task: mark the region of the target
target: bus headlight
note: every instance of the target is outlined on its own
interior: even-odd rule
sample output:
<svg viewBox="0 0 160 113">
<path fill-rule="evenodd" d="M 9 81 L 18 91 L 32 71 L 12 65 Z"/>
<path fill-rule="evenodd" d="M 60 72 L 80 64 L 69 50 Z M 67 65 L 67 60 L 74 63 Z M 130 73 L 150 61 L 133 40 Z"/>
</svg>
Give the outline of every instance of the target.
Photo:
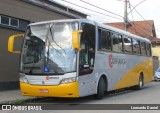
<svg viewBox="0 0 160 113">
<path fill-rule="evenodd" d="M 20 81 L 25 83 L 29 83 L 27 79 L 25 78 L 20 78 Z"/>
<path fill-rule="evenodd" d="M 29 83 L 27 79 L 24 74 L 20 74 L 20 82 Z"/>
<path fill-rule="evenodd" d="M 64 84 L 74 82 L 76 81 L 76 77 L 71 77 L 73 78 L 65 78 L 61 80 L 61 84 Z"/>
</svg>

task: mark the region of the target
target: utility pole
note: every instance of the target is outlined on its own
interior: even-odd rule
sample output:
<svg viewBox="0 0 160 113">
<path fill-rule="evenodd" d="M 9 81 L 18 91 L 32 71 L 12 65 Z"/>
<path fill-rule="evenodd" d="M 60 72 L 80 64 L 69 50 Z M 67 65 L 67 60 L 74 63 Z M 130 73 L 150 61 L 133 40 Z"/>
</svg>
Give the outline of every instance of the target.
<svg viewBox="0 0 160 113">
<path fill-rule="evenodd" d="M 125 0 L 124 11 L 124 27 L 125 31 L 127 31 L 128 21 L 128 15 L 127 12 L 128 14 L 127 9 L 128 0 Z"/>
</svg>

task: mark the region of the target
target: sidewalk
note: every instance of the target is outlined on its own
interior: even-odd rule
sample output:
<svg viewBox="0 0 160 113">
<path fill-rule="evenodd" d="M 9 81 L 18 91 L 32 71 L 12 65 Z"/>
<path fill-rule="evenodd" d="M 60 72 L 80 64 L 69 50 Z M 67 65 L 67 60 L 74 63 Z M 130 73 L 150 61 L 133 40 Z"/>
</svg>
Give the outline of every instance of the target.
<svg viewBox="0 0 160 113">
<path fill-rule="evenodd" d="M 17 101 L 21 100 L 25 100 L 34 99 L 37 97 L 22 96 L 20 90 L 11 90 L 9 91 L 0 91 L 0 104 L 8 103 Z"/>
</svg>

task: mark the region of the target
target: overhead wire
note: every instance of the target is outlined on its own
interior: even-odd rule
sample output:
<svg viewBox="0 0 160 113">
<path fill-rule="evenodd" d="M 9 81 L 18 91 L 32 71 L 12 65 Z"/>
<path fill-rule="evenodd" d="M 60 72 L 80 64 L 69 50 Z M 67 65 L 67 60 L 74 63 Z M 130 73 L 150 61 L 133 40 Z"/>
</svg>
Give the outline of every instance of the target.
<svg viewBox="0 0 160 113">
<path fill-rule="evenodd" d="M 88 13 L 89 15 L 88 14 L 89 17 L 94 16 L 97 18 L 101 19 L 106 20 L 106 18 L 101 16 L 97 16 L 97 15 L 92 13 Z M 98 22 L 100 22 L 99 19 Z M 103 22 L 104 22 L 104 21 L 103 20 Z M 105 20 L 105 22 L 106 22 L 106 21 Z"/>
<path fill-rule="evenodd" d="M 133 8 L 134 9 L 139 5 L 145 1 L 147 0 L 143 0 L 140 2 L 132 8 L 132 9 L 128 14 L 131 12 L 132 12 Z"/>
<path fill-rule="evenodd" d="M 93 10 L 90 9 L 79 5 L 73 3 L 66 0 L 60 0 L 66 2 L 73 5 L 77 6 L 90 11 L 95 12 L 99 14 L 113 18 L 120 20 L 122 20 L 125 18 L 123 17 L 122 16 L 115 13 L 107 10 L 99 7 L 93 4 L 87 2 L 83 0 L 80 0 L 80 1 L 92 6 L 107 12 L 113 14 L 122 18 L 123 18 L 123 19 L 117 18 L 110 15 L 107 15 L 103 13 Z M 151 32 L 147 30 L 141 26 L 137 25 L 136 26 L 138 27 L 148 35 L 148 32 Z M 146 0 L 144 0 L 139 3 L 134 7 L 132 6 L 133 7 L 129 13 L 128 14 L 132 12 L 133 8 L 134 9 L 143 2 Z M 129 22 L 131 22 L 135 25 L 134 22 L 133 23 L 132 21 L 128 19 Z M 90 16 L 91 15 L 97 16 L 95 14 L 91 14 L 90 12 Z"/>
<path fill-rule="evenodd" d="M 126 2 L 123 0 L 115 0 L 117 1 Z"/>
<path fill-rule="evenodd" d="M 78 5 L 65 0 L 60 0 L 63 1 L 64 1 L 76 6 L 77 6 L 90 11 L 95 12 L 102 15 L 113 18 L 119 20 L 123 20 L 125 18 L 123 17 L 122 16 L 107 10 L 94 5 L 89 3 L 82 0 L 79 1 L 81 1 L 88 4 L 92 5 L 94 7 L 98 8 L 107 12 L 113 14 L 122 18 L 124 18 L 122 19 L 109 15 L 107 15 L 103 13 L 101 13 L 97 11 L 92 10 L 88 8 L 83 7 Z M 144 0 L 142 1 L 135 6 L 134 7 L 131 5 L 133 8 L 132 9 L 128 14 L 132 12 L 133 9 L 137 10 L 135 9 L 135 8 L 143 2 L 147 0 Z M 98 16 L 97 15 L 91 14 L 90 12 L 90 15 Z M 140 28 L 144 29 L 146 28 L 144 28 L 140 26 L 139 25 Z M 122 0 L 116 0 L 119 1 L 124 1 Z M 103 18 L 99 16 L 98 18 Z M 128 20 L 130 21 L 129 18 Z M 44 13 L 43 11 L 42 13 Z M 137 12 L 138 12 L 139 11 L 137 11 Z M 45 11 L 45 13 L 46 13 L 46 12 Z M 48 14 L 49 14 L 49 13 L 48 12 Z M 141 16 L 142 16 L 142 15 L 141 14 Z M 104 19 L 105 19 L 105 18 L 104 17 Z M 143 17 L 143 19 L 144 19 L 144 18 Z M 137 24 L 137 26 L 138 26 L 138 25 Z M 148 31 L 147 30 L 147 32 L 148 32 Z"/>
<path fill-rule="evenodd" d="M 94 5 L 83 0 L 79 0 L 87 4 L 97 8 L 103 10 L 112 14 L 114 14 L 123 18 L 125 18 L 117 14 Z M 144 28 L 141 27 L 141 26 L 137 25 L 139 28 L 141 28 L 142 30 L 145 31 L 147 35 L 149 35 L 147 34 L 149 32 L 145 29 L 145 30 L 143 30 Z M 141 4 L 141 3 L 144 2 L 145 0 L 142 1 L 135 6 L 134 8 L 135 10 L 135 7 L 136 7 Z M 129 18 L 128 21 L 130 21 Z M 147 31 L 147 32 L 146 31 Z M 150 32 L 150 31 L 149 31 Z"/>
<path fill-rule="evenodd" d="M 146 22 L 150 27 L 151 25 L 151 24 L 147 22 L 145 18 L 135 9 L 137 8 L 134 8 L 134 9 L 141 18 L 146 21 Z M 131 4 L 130 5 L 133 7 Z"/>
<path fill-rule="evenodd" d="M 147 0 L 144 0 L 142 1 L 136 5 L 134 6 L 131 4 L 130 4 L 133 8 L 132 9 L 128 14 L 132 12 L 134 9 L 140 17 L 151 27 L 152 27 L 151 23 L 150 23 L 147 21 L 146 20 L 137 10 L 136 7 L 142 3 L 143 2 Z M 142 28 L 146 30 L 146 28 L 142 27 Z M 151 33 L 151 31 L 147 31 L 149 30 L 146 31 Z M 156 28 L 155 30 L 158 32 Z"/>
<path fill-rule="evenodd" d="M 136 6 L 140 5 L 141 3 L 145 1 L 146 0 L 144 0 L 142 1 L 134 7 L 133 7 L 133 5 L 129 2 L 130 6 L 132 6 L 133 8 L 132 9 L 128 14 L 131 13 L 133 15 L 132 13 L 133 9 L 136 11 L 147 24 L 152 27 L 150 24 L 151 23 L 148 23 L 140 13 L 136 10 Z M 142 29 L 145 33 L 146 34 L 148 35 L 148 32 L 151 33 L 151 31 L 149 31 L 145 28 L 137 24 L 135 25 L 140 28 L 141 28 L 141 31 Z M 135 21 L 131 22 L 134 23 L 134 22 Z"/>
<path fill-rule="evenodd" d="M 124 17 L 120 15 L 115 13 L 102 8 L 95 5 L 87 2 L 83 0 L 80 0 L 80 1 L 85 3 L 89 5 L 97 8 L 107 12 L 120 17 L 124 19 Z"/>
<path fill-rule="evenodd" d="M 66 0 L 60 0 L 65 2 L 76 6 L 90 11 L 103 15 L 109 17 L 120 20 L 124 20 L 113 16 L 102 13 L 94 10 L 92 10 L 88 8 L 75 4 Z M 122 16 L 121 18 L 123 18 Z"/>
<path fill-rule="evenodd" d="M 133 22 L 132 22 L 134 26 L 135 33 L 137 33 L 136 26 L 134 23 L 134 20 L 132 12 L 131 13 L 131 14 Z M 131 11 L 131 4 L 129 0 L 129 7 Z M 127 13 L 127 15 L 128 15 L 128 14 Z"/>
</svg>

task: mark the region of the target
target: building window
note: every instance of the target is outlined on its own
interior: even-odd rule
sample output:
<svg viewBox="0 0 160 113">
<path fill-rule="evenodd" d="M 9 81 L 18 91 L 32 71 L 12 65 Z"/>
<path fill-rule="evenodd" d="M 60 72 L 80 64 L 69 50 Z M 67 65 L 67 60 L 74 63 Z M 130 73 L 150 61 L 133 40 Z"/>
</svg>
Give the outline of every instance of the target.
<svg viewBox="0 0 160 113">
<path fill-rule="evenodd" d="M 1 24 L 8 25 L 9 27 L 9 17 L 3 16 L 1 16 Z"/>
<path fill-rule="evenodd" d="M 8 28 L 13 29 L 24 31 L 25 31 L 27 27 L 30 22 L 25 20 L 20 19 L 7 16 L 1 15 L 0 16 L 0 27 Z"/>
<path fill-rule="evenodd" d="M 11 22 L 10 20 L 10 25 L 16 27 L 20 26 L 19 25 L 19 20 L 18 19 L 10 18 Z"/>
<path fill-rule="evenodd" d="M 0 16 L 0 24 L 13 27 L 19 27 L 19 19 L 16 19 L 14 18 L 1 15 Z"/>
</svg>

